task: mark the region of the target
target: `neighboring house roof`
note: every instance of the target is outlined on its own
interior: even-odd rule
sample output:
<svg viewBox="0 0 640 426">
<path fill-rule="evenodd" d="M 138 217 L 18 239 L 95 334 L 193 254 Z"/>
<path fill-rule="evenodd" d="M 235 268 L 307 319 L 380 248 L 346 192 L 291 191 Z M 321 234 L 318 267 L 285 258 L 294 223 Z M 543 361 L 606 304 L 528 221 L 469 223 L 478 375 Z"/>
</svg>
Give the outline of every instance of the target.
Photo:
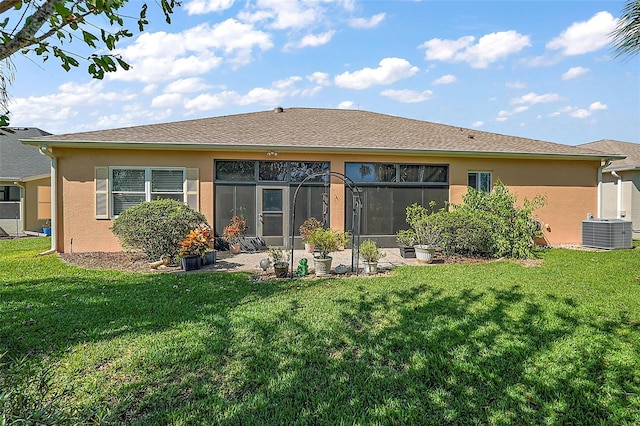
<svg viewBox="0 0 640 426">
<path fill-rule="evenodd" d="M 479 155 L 606 158 L 604 154 L 584 148 L 486 132 L 358 110 L 300 108 L 276 109 L 272 110 L 175 122 L 89 132 L 58 135 L 28 141 L 24 143 L 59 146 L 114 147 L 131 148 L 182 149 L 278 150 L 297 151 L 398 152 L 437 155 Z"/>
<path fill-rule="evenodd" d="M 604 152 L 617 153 L 626 156 L 626 158 L 613 161 L 611 164 L 603 169 L 605 171 L 620 171 L 640 169 L 640 144 L 613 140 L 602 140 L 578 145 L 585 148 Z"/>
<path fill-rule="evenodd" d="M 51 162 L 50 158 L 43 155 L 35 147 L 23 145 L 20 141 L 21 139 L 47 136 L 51 134 L 37 128 L 23 128 L 11 127 L 0 130 L 0 180 L 7 181 L 23 181 L 50 175 L 51 171 Z"/>
</svg>

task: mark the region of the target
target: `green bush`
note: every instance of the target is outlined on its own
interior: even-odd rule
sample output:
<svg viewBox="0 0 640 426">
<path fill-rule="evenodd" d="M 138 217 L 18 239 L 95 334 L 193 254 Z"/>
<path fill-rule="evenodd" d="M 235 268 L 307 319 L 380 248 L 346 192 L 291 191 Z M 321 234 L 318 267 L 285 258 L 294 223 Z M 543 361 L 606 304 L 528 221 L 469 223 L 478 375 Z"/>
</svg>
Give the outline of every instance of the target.
<svg viewBox="0 0 640 426">
<path fill-rule="evenodd" d="M 438 230 L 442 237 L 441 247 L 446 254 L 459 254 L 475 256 L 491 256 L 492 231 L 490 223 L 485 220 L 479 212 L 468 209 L 455 209 L 451 211 L 442 211 L 432 214 L 429 219 L 434 229 Z"/>
<path fill-rule="evenodd" d="M 123 247 L 138 249 L 146 253 L 149 258 L 155 260 L 166 254 L 173 259 L 177 257 L 180 247 L 180 243 L 189 234 L 190 230 L 197 228 L 200 224 L 206 224 L 206 219 L 204 215 L 194 210 L 185 204 L 176 200 L 165 199 L 138 204 L 123 211 L 115 221 L 111 229 L 114 234 L 118 237 Z"/>
<path fill-rule="evenodd" d="M 490 226 L 489 241 L 489 255 L 493 257 L 528 258 L 533 256 L 534 238 L 540 235 L 537 222 L 532 213 L 546 203 L 544 197 L 538 195 L 532 200 L 524 199 L 522 205 L 518 206 L 517 199 L 502 182 L 498 181 L 491 192 L 484 192 L 470 188 L 468 192 L 463 198 L 464 204 L 454 207 L 455 210 L 461 210 L 472 215 L 476 215 Z"/>
</svg>

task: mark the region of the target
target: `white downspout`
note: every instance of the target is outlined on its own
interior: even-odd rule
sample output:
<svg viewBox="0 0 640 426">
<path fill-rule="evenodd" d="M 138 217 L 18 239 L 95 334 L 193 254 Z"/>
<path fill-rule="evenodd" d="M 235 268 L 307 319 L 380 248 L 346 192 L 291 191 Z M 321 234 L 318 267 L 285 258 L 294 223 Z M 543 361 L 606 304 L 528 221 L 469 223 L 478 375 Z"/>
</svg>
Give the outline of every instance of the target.
<svg viewBox="0 0 640 426">
<path fill-rule="evenodd" d="M 57 252 L 57 159 L 48 147 L 42 144 L 39 148 L 40 153 L 50 158 L 51 160 L 51 245 L 50 250 L 38 254 L 38 256 L 50 254 Z"/>
<path fill-rule="evenodd" d="M 617 213 L 616 217 L 620 219 L 622 218 L 621 214 L 622 210 L 622 180 L 621 176 L 616 173 L 616 171 L 610 171 L 611 175 L 617 178 Z"/>
</svg>

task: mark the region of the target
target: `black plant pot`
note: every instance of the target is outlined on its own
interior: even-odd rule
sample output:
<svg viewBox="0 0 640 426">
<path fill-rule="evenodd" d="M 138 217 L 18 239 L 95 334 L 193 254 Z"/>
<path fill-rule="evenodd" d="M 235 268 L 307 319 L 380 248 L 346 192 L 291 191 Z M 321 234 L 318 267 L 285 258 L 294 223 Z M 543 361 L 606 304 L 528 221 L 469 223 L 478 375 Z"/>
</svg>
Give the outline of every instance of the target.
<svg viewBox="0 0 640 426">
<path fill-rule="evenodd" d="M 181 257 L 181 264 L 182 268 L 184 271 L 195 270 L 200 268 L 200 262 L 201 264 L 200 256 L 185 256 Z"/>
<path fill-rule="evenodd" d="M 414 247 L 410 246 L 399 246 L 399 249 L 401 257 L 406 258 L 415 258 L 416 256 Z"/>
</svg>

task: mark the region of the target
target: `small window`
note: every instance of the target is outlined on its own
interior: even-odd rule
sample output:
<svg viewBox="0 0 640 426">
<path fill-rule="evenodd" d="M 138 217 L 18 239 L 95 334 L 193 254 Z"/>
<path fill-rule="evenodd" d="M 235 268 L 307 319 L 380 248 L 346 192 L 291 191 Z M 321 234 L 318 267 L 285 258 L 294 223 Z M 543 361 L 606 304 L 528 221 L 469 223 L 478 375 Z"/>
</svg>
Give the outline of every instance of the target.
<svg viewBox="0 0 640 426">
<path fill-rule="evenodd" d="M 271 161 L 260 161 L 259 164 L 259 173 L 258 171 L 260 181 L 267 181 L 282 182 L 287 180 L 287 162 Z"/>
<path fill-rule="evenodd" d="M 492 187 L 492 179 L 491 172 L 468 172 L 468 186 L 480 191 L 490 192 Z"/>
<path fill-rule="evenodd" d="M 236 161 L 220 160 L 215 162 L 216 180 L 221 181 L 227 181 L 250 182 L 255 181 L 255 162 L 251 161 Z"/>
<path fill-rule="evenodd" d="M 377 163 L 345 163 L 346 176 L 355 182 L 396 182 L 396 168 L 395 164 Z"/>
<path fill-rule="evenodd" d="M 329 169 L 329 162 L 290 162 L 290 178 L 291 182 L 301 182 L 307 177 L 313 174 L 320 173 L 326 173 Z M 323 181 L 323 176 L 319 176 L 312 179 L 311 181 L 315 182 L 319 182 Z"/>
<path fill-rule="evenodd" d="M 447 172 L 449 167 L 445 166 L 421 165 L 400 165 L 400 182 L 435 183 L 447 183 L 448 179 Z"/>
<path fill-rule="evenodd" d="M 111 168 L 111 188 L 112 212 L 113 216 L 117 216 L 123 211 L 142 202 L 163 199 L 172 199 L 180 201 L 185 201 L 184 185 L 185 179 L 184 169 L 162 169 L 140 168 L 124 169 L 126 168 Z"/>
</svg>

